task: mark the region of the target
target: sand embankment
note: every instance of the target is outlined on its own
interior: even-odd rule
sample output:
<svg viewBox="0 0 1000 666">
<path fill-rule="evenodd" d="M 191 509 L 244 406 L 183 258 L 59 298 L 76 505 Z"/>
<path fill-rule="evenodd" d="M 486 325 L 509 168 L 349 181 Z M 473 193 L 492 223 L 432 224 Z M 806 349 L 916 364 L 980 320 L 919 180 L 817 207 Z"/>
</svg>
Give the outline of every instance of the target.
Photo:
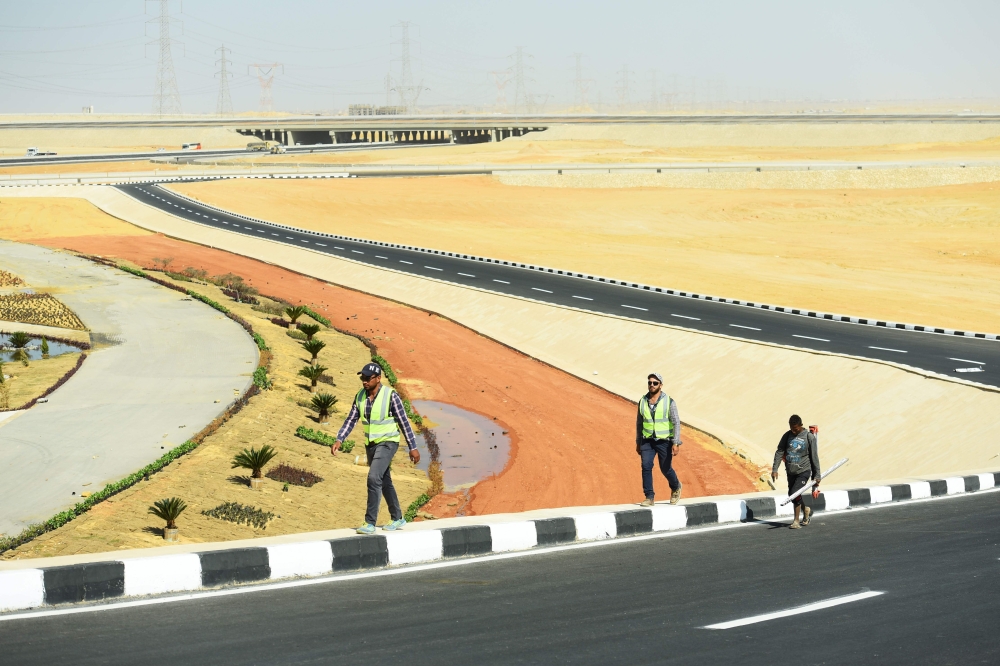
<svg viewBox="0 0 1000 666">
<path fill-rule="evenodd" d="M 5 157 L 23 156 L 28 147 L 36 147 L 44 151 L 52 151 L 62 154 L 81 154 L 126 151 L 147 151 L 162 147 L 177 150 L 185 143 L 201 142 L 203 149 L 225 148 L 245 146 L 248 140 L 232 128 L 222 127 L 79 127 L 52 127 L 6 128 L 0 123 L 0 152 Z"/>
<path fill-rule="evenodd" d="M 984 183 L 920 189 L 858 189 L 790 190 L 662 188 L 611 189 L 507 186 L 488 176 L 461 177 L 316 180 L 240 180 L 171 185 L 178 191 L 223 208 L 272 221 L 332 233 L 539 264 L 702 293 L 859 316 L 985 332 L 1000 332 L 1000 239 L 995 222 L 1000 211 L 1000 183 Z"/>
<path fill-rule="evenodd" d="M 822 427 L 823 457 L 828 462 L 847 455 L 853 461 L 836 479 L 844 483 L 984 469 L 996 463 L 1000 421 L 983 416 L 1000 412 L 1000 393 L 878 363 L 819 353 L 810 353 L 611 317 L 595 315 L 407 276 L 253 238 L 245 238 L 188 223 L 146 207 L 109 188 L 81 188 L 77 191 L 111 214 L 156 231 L 237 252 L 356 289 L 434 310 L 512 347 L 626 397 L 641 393 L 641 379 L 650 368 L 662 368 L 687 421 L 746 449 L 766 464 L 791 411 Z M 501 488 L 506 474 L 477 486 L 485 512 L 494 510 L 492 500 L 511 496 L 518 488 Z M 929 414 L 963 426 L 962 444 L 943 441 L 939 429 L 927 428 Z"/>
</svg>

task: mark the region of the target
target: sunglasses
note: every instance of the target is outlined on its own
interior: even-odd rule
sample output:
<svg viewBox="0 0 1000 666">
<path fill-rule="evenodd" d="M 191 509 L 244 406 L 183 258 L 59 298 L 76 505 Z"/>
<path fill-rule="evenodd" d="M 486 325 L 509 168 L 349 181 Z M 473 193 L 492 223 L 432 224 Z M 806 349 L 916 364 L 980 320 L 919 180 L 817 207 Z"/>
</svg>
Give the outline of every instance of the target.
<svg viewBox="0 0 1000 666">
<path fill-rule="evenodd" d="M 660 385 L 660 382 L 656 381 L 648 381 L 648 385 L 652 386 L 656 386 Z"/>
</svg>

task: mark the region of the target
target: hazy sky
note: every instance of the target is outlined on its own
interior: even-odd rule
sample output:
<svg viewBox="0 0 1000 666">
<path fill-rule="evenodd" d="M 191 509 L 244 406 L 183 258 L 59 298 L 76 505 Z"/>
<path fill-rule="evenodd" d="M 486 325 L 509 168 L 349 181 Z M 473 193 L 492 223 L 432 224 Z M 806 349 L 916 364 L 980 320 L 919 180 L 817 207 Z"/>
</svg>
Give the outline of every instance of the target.
<svg viewBox="0 0 1000 666">
<path fill-rule="evenodd" d="M 1000 2 L 838 1 L 834 2 L 682 2 L 619 0 L 614 2 L 424 1 L 240 0 L 172 0 L 175 72 L 185 112 L 215 112 L 218 90 L 216 48 L 231 47 L 232 99 L 236 112 L 258 108 L 259 85 L 246 66 L 251 63 L 283 63 L 272 89 L 276 110 L 330 112 L 354 103 L 385 104 L 385 74 L 400 75 L 398 21 L 412 21 L 413 78 L 425 86 L 420 104 L 492 106 L 498 97 L 490 72 L 502 77 L 519 45 L 530 55 L 527 88 L 551 108 L 574 102 L 575 53 L 582 53 L 583 77 L 590 80 L 587 98 L 595 109 L 599 95 L 605 111 L 614 111 L 621 98 L 623 67 L 629 69 L 629 96 L 634 106 L 649 106 L 655 69 L 660 104 L 756 99 L 869 100 L 961 98 L 1000 98 Z M 92 103 L 98 112 L 149 112 L 152 107 L 158 50 L 156 24 L 145 24 L 159 12 L 159 1 L 125 0 L 0 0 L 0 112 L 75 112 Z M 513 102 L 514 83 L 507 85 L 507 101 Z"/>
</svg>

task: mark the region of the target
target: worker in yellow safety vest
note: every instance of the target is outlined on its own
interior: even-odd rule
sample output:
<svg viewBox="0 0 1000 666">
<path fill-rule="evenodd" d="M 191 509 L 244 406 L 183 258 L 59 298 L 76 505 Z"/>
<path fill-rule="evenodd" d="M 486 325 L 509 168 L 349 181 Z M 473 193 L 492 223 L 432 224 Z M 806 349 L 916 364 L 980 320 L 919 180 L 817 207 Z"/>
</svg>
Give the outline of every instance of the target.
<svg viewBox="0 0 1000 666">
<path fill-rule="evenodd" d="M 390 474 L 390 464 L 399 447 L 401 435 L 405 438 L 409 449 L 409 457 L 414 464 L 419 463 L 420 457 L 412 428 L 407 418 L 402 400 L 397 392 L 390 387 L 381 385 L 382 367 L 375 363 L 367 363 L 359 373 L 363 387 L 356 395 L 350 411 L 331 448 L 331 454 L 335 455 L 360 419 L 365 437 L 365 450 L 369 468 L 367 483 L 368 492 L 365 523 L 356 530 L 361 534 L 374 534 L 381 500 L 384 496 L 389 509 L 391 521 L 381 528 L 385 531 L 394 531 L 400 529 L 406 524 Z"/>
<path fill-rule="evenodd" d="M 645 496 L 642 506 L 650 506 L 654 505 L 653 468 L 654 460 L 658 458 L 660 470 L 667 480 L 671 491 L 670 504 L 677 504 L 681 497 L 682 486 L 672 467 L 672 459 L 677 456 L 681 442 L 680 422 L 675 401 L 662 391 L 663 381 L 661 373 L 650 373 L 647 378 L 648 392 L 639 400 L 636 424 L 636 452 L 641 458 L 643 491 Z"/>
</svg>

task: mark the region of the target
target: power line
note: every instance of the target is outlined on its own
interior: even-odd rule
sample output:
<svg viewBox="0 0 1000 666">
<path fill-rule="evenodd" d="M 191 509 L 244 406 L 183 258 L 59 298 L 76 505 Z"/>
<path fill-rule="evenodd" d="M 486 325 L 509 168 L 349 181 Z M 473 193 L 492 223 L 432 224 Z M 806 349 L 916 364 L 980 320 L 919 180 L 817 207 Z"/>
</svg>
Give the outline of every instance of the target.
<svg viewBox="0 0 1000 666">
<path fill-rule="evenodd" d="M 575 70 L 574 85 L 575 91 L 574 104 L 577 108 L 582 109 L 588 106 L 587 94 L 590 86 L 594 81 L 592 79 L 587 79 L 583 78 L 583 73 L 582 62 L 583 54 L 576 53 L 572 55 L 575 59 Z"/>
<path fill-rule="evenodd" d="M 630 85 L 630 77 L 632 73 L 629 69 L 626 63 L 619 72 L 616 86 L 616 90 L 619 100 L 619 105 L 623 111 L 627 111 L 631 108 Z"/>
<path fill-rule="evenodd" d="M 220 80 L 219 87 L 219 92 L 217 102 L 217 114 L 221 116 L 233 114 L 233 109 L 229 86 L 229 79 L 232 75 L 227 69 L 227 64 L 233 64 L 226 57 L 226 53 L 232 51 L 223 45 L 219 49 L 215 49 L 215 53 L 220 53 L 220 58 L 216 61 L 220 68 L 217 74 Z"/>
<path fill-rule="evenodd" d="M 273 112 L 273 104 L 272 87 L 275 76 L 280 68 L 282 75 L 284 72 L 282 63 L 270 63 L 268 64 L 252 64 L 248 65 L 248 73 L 254 68 L 260 87 L 260 110 L 263 112 Z"/>
<path fill-rule="evenodd" d="M 170 37 L 170 28 L 171 18 L 169 12 L 169 0 L 145 0 L 159 2 L 160 8 L 160 16 L 150 20 L 146 23 L 156 23 L 158 27 L 158 39 L 148 43 L 157 43 L 159 47 L 159 52 L 154 97 L 153 112 L 159 115 L 182 113 L 180 96 L 174 72 L 171 48 L 173 41 Z"/>
</svg>

